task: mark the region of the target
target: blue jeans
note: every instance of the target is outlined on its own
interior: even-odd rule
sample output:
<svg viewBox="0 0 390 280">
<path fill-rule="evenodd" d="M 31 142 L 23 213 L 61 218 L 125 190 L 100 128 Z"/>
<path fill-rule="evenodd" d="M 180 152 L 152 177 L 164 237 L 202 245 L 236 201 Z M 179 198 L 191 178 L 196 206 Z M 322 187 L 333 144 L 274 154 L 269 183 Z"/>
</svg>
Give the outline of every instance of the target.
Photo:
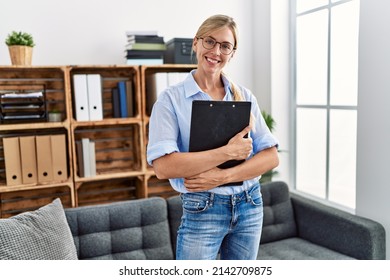
<svg viewBox="0 0 390 280">
<path fill-rule="evenodd" d="M 259 247 L 263 218 L 263 203 L 259 184 L 256 184 L 248 190 L 238 194 L 232 195 L 223 195 L 206 192 L 190 193 L 181 194 L 183 209 L 183 214 L 181 224 L 178 230 L 177 243 L 176 258 L 183 260 L 212 259 L 216 259 L 219 252 L 220 258 L 226 260 L 243 260 L 256 259 Z"/>
</svg>

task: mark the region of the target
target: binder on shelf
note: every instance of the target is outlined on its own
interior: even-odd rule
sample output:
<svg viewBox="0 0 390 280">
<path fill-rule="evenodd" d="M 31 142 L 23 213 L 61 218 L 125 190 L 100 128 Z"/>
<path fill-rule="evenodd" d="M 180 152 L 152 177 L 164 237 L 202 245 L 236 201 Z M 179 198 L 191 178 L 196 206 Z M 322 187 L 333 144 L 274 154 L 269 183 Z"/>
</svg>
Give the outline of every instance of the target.
<svg viewBox="0 0 390 280">
<path fill-rule="evenodd" d="M 103 112 L 102 91 L 102 80 L 100 75 L 98 74 L 87 74 L 87 82 L 88 98 L 89 116 L 89 120 L 102 120 L 103 118 Z"/>
<path fill-rule="evenodd" d="M 112 92 L 112 110 L 113 118 L 119 118 L 121 117 L 120 110 L 120 106 L 119 91 L 117 87 L 113 88 L 111 92 Z"/>
<path fill-rule="evenodd" d="M 127 101 L 128 117 L 134 117 L 134 101 L 133 88 L 133 84 L 131 80 L 127 80 L 125 86 L 126 84 L 126 97 Z"/>
<path fill-rule="evenodd" d="M 51 144 L 52 158 L 53 180 L 56 181 L 66 181 L 68 172 L 67 167 L 67 156 L 66 151 L 67 153 L 65 135 L 61 134 L 63 135 L 52 135 L 50 136 Z"/>
<path fill-rule="evenodd" d="M 89 121 L 90 117 L 89 116 L 88 91 L 87 78 L 87 75 L 85 74 L 74 74 L 73 77 L 74 90 L 75 108 L 76 120 L 79 121 Z"/>
<path fill-rule="evenodd" d="M 82 138 L 81 143 L 82 149 L 83 167 L 84 173 L 84 177 L 91 177 L 91 173 L 90 154 L 90 140 L 87 138 Z"/>
<path fill-rule="evenodd" d="M 96 176 L 96 155 L 95 146 L 95 142 L 91 141 L 89 143 L 89 151 L 90 159 L 89 157 L 90 163 L 90 175 L 92 176 Z"/>
<path fill-rule="evenodd" d="M 42 183 L 49 182 L 53 181 L 52 154 L 51 143 L 51 136 L 49 135 L 37 135 L 36 138 L 37 165 L 38 179 L 38 183 Z"/>
<path fill-rule="evenodd" d="M 121 118 L 127 118 L 128 116 L 127 99 L 126 86 L 126 82 L 124 81 L 119 81 L 118 84 L 119 97 L 120 105 L 120 114 Z"/>
<path fill-rule="evenodd" d="M 22 180 L 23 184 L 27 184 L 38 183 L 37 168 L 37 160 L 36 151 L 35 136 L 26 136 L 24 137 L 19 137 L 20 152 L 21 158 L 21 162 Z"/>
<path fill-rule="evenodd" d="M 76 141 L 76 151 L 77 157 L 78 175 L 80 177 L 85 177 L 84 170 L 84 162 L 83 157 L 82 142 L 80 141 Z"/>
<path fill-rule="evenodd" d="M 9 138 L 3 138 L 3 144 L 5 164 L 6 174 L 6 182 L 8 186 L 18 185 L 22 184 L 22 180 L 21 163 L 20 158 L 19 137 L 11 137 Z"/>
<path fill-rule="evenodd" d="M 150 116 L 152 108 L 154 104 L 157 99 L 158 94 L 168 87 L 168 73 L 166 72 L 159 72 L 154 74 L 146 76 L 146 89 L 147 93 L 146 103 L 147 103 L 146 107 L 146 111 Z"/>
</svg>

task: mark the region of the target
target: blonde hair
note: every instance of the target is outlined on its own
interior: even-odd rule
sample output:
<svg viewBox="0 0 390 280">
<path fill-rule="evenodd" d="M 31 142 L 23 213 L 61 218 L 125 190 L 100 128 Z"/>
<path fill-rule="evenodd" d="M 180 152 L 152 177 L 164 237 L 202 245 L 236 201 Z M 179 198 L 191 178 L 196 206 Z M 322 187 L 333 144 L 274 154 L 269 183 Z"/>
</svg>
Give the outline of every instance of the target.
<svg viewBox="0 0 390 280">
<path fill-rule="evenodd" d="M 234 48 L 236 49 L 238 45 L 238 31 L 237 26 L 235 22 L 232 17 L 227 16 L 218 14 L 210 17 L 205 20 L 200 26 L 196 34 L 196 37 L 204 37 L 209 35 L 213 32 L 223 28 L 228 27 L 232 32 L 234 39 Z"/>
<path fill-rule="evenodd" d="M 218 14 L 210 17 L 205 20 L 200 26 L 196 34 L 196 38 L 209 36 L 213 32 L 223 28 L 228 27 L 231 31 L 233 35 L 234 39 L 234 49 L 237 49 L 238 43 L 238 29 L 236 24 L 233 18 L 226 15 Z M 234 101 L 242 101 L 243 99 L 241 92 L 237 86 L 226 76 L 223 72 L 222 74 L 230 83 L 231 89 L 233 96 Z"/>
</svg>

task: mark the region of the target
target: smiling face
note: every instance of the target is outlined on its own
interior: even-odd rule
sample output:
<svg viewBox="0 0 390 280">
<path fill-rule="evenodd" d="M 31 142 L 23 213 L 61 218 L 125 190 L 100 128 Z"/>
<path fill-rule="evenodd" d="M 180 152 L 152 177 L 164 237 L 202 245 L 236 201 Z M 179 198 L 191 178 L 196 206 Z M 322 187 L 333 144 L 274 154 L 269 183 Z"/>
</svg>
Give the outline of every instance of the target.
<svg viewBox="0 0 390 280">
<path fill-rule="evenodd" d="M 198 36 L 194 40 L 193 45 L 193 49 L 196 54 L 197 59 L 198 63 L 198 69 L 202 70 L 206 73 L 215 74 L 219 74 L 234 54 L 234 50 L 228 55 L 221 53 L 221 43 L 229 43 L 235 46 L 235 38 L 232 31 L 229 27 L 225 26 L 202 36 Z M 217 42 L 213 48 L 209 49 L 203 47 L 208 44 L 205 37 L 209 37 L 213 39 Z"/>
</svg>

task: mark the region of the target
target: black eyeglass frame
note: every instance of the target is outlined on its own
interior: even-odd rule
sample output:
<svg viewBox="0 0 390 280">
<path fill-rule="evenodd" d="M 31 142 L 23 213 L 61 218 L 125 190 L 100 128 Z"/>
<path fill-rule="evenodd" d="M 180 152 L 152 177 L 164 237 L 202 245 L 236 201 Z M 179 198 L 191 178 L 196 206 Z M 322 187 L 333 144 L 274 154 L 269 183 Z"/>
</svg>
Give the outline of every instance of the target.
<svg viewBox="0 0 390 280">
<path fill-rule="evenodd" d="M 216 44 L 219 44 L 219 48 L 222 54 L 226 55 L 230 55 L 231 53 L 237 49 L 232 43 L 228 42 L 219 42 L 217 41 L 213 38 L 209 36 L 205 36 L 207 37 L 195 37 L 198 39 L 202 39 L 202 45 L 205 49 L 210 50 L 214 48 Z M 224 53 L 222 50 L 222 44 L 228 44 L 232 46 L 232 48 L 230 52 L 228 53 Z M 205 46 L 205 42 L 204 44 L 205 39 L 210 39 L 214 41 L 216 43 L 211 47 Z"/>
</svg>

